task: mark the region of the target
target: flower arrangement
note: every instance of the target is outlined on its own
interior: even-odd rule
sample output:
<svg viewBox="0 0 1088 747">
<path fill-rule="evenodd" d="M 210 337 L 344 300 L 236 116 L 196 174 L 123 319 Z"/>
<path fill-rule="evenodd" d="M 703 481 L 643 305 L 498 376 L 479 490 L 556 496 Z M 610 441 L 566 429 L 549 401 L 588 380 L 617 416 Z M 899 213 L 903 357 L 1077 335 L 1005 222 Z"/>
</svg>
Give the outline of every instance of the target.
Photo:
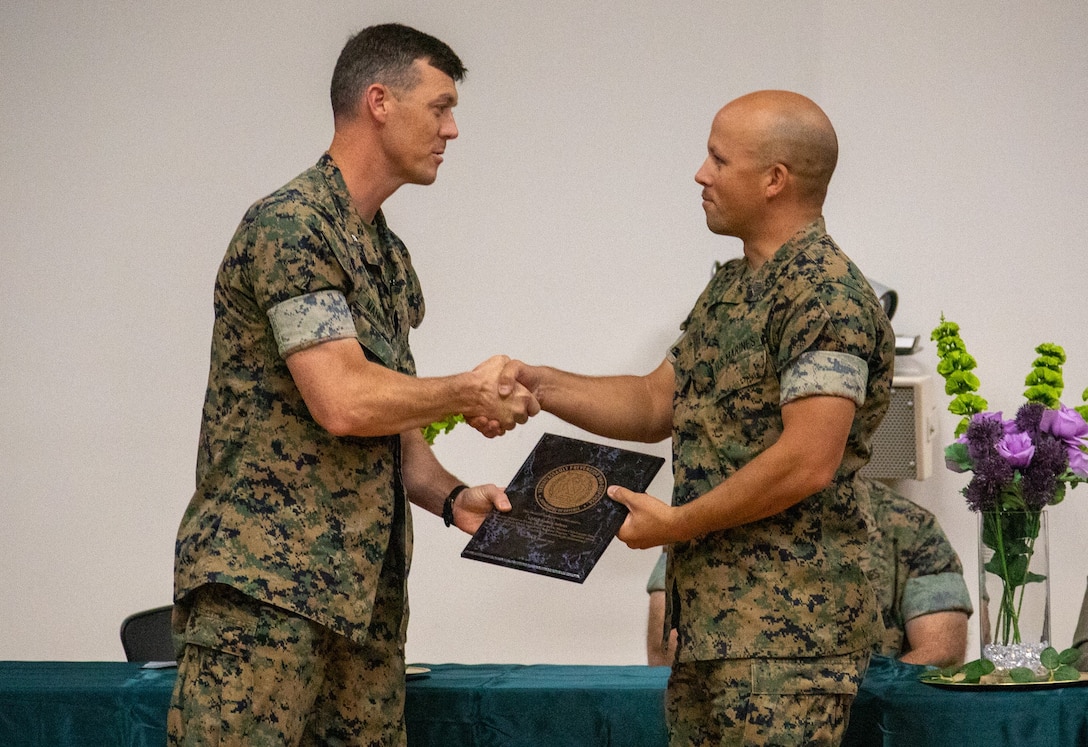
<svg viewBox="0 0 1088 747">
<path fill-rule="evenodd" d="M 1064 350 L 1058 345 L 1044 342 L 1035 349 L 1038 355 L 1026 380 L 1025 401 L 1013 419 L 1004 419 L 1001 412 L 987 411 L 988 402 L 976 393 L 980 383 L 973 371 L 977 362 L 967 351 L 956 324 L 942 318 L 942 322 L 932 333 L 940 360 L 936 371 L 945 379 L 945 392 L 953 397 L 948 410 L 963 416 L 955 431 L 957 439 L 945 449 L 946 466 L 957 472 L 973 472 L 973 477 L 963 492 L 972 511 L 1029 511 L 1060 503 L 1065 496 L 1066 488 L 1088 480 L 1088 388 L 1082 396 L 1086 404 L 1077 408 L 1068 408 L 1059 401 L 1064 388 L 1062 368 L 1066 360 Z"/>
<path fill-rule="evenodd" d="M 1004 646 L 1021 643 L 1020 623 L 1024 593 L 1029 584 L 1046 580 L 1044 576 L 1029 570 L 1040 528 L 1042 508 L 1062 502 L 1068 489 L 1088 480 L 1088 388 L 1081 397 L 1087 404 L 1073 409 L 1062 404 L 1064 351 L 1059 345 L 1044 342 L 1035 349 L 1038 356 L 1026 380 L 1025 401 L 1012 419 L 1005 419 L 1000 411 L 989 411 L 987 401 L 977 394 L 980 381 L 973 371 L 977 362 L 967 351 L 957 325 L 943 318 L 932 334 L 939 357 L 938 372 L 945 380 L 945 392 L 952 397 L 948 410 L 963 417 L 955 430 L 956 439 L 945 450 L 945 463 L 952 471 L 973 473 L 963 492 L 970 510 L 981 513 L 981 541 L 992 552 L 983 569 L 1001 580 L 1002 592 L 994 622 L 994 643 Z"/>
</svg>

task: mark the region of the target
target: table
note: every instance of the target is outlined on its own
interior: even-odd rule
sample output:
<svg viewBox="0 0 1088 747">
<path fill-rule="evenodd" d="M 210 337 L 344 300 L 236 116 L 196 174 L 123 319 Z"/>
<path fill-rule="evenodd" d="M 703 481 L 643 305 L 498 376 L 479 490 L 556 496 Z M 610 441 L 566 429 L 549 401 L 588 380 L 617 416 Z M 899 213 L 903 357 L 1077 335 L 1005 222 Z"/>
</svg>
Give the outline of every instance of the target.
<svg viewBox="0 0 1088 747">
<path fill-rule="evenodd" d="M 482 665 L 424 664 L 432 672 L 407 682 L 406 717 L 410 747 L 498 746 L 525 747 L 608 745 L 662 747 L 666 741 L 662 696 L 669 670 L 642 666 Z M 139 663 L 107 662 L 6 662 L 0 662 L 0 744 L 4 747 L 61 747 L 65 745 L 144 747 L 165 745 L 165 718 L 177 670 L 171 669 L 143 669 Z"/>
<path fill-rule="evenodd" d="M 1034 747 L 1083 747 L 1088 744 L 1088 686 L 1078 685 L 1049 689 L 971 688 L 946 689 L 919 682 L 917 677 L 924 667 L 903 664 L 887 657 L 874 656 L 853 708 L 850 728 L 842 747 L 913 747 L 917 746 L 944 747 L 1019 745 Z"/>
<path fill-rule="evenodd" d="M 665 668 L 636 666 L 483 665 L 425 664 L 432 672 L 407 684 L 406 713 L 409 746 L 544 747 L 551 745 L 661 747 L 666 743 L 662 697 L 668 674 Z M 845 746 L 960 747 L 965 744 L 1055 746 L 1088 745 L 1088 687 L 1075 686 L 1044 690 L 956 691 L 932 687 L 916 680 L 921 668 L 875 656 L 853 710 Z M 0 746 L 17 747 L 80 745 L 138 747 L 165 745 L 165 715 L 175 677 L 174 669 L 148 670 L 126 662 L 8 662 L 0 662 Z"/>
<path fill-rule="evenodd" d="M 409 747 L 451 746 L 540 747 L 551 745 L 637 747 L 663 747 L 667 744 L 663 695 L 669 668 L 640 666 L 476 665 L 424 664 L 433 670 L 428 676 L 408 680 L 406 713 Z"/>
</svg>

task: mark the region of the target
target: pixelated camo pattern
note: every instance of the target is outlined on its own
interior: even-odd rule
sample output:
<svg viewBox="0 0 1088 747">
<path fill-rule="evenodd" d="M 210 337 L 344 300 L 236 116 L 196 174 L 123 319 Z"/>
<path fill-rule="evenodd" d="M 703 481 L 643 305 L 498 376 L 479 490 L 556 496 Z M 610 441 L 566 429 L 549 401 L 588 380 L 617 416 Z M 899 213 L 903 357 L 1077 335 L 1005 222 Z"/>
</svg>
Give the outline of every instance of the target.
<svg viewBox="0 0 1088 747">
<path fill-rule="evenodd" d="M 867 542 L 867 525 L 853 491 L 854 474 L 868 461 L 871 436 L 888 406 L 895 340 L 886 315 L 863 275 L 825 233 L 822 218 L 797 234 L 757 271 L 750 271 L 744 259 L 731 260 L 717 272 L 683 325 L 684 333 L 671 352 L 677 379 L 674 400 L 674 503 L 682 505 L 706 493 L 775 442 L 782 430 L 783 377 L 794 388 L 799 371 L 813 362 L 831 361 L 820 373 L 831 395 L 853 387 L 862 370 L 868 374 L 842 462 L 831 486 L 775 516 L 671 547 L 667 600 L 679 635 L 679 659 L 684 661 L 726 658 L 824 656 L 867 649 L 879 638 L 881 626 L 874 594 L 860 566 Z"/>
<path fill-rule="evenodd" d="M 885 632 L 877 653 L 897 658 L 908 652 L 905 636 L 905 623 L 914 617 L 933 612 L 956 610 L 971 614 L 973 610 L 960 559 L 933 514 L 879 482 L 862 479 L 859 484 L 859 489 L 867 491 L 872 518 L 870 557 L 867 567 L 882 611 Z"/>
<path fill-rule="evenodd" d="M 355 326 L 346 298 L 339 290 L 322 290 L 283 301 L 269 309 L 268 315 L 280 355 L 285 358 L 292 353 L 321 342 L 339 339 L 350 339 L 356 336 Z"/>
<path fill-rule="evenodd" d="M 350 312 L 355 334 L 369 359 L 406 374 L 416 373 L 407 335 L 424 317 L 422 292 L 406 248 L 388 228 L 380 211 L 371 232 L 352 206 L 340 172 L 326 153 L 315 166 L 248 210 L 230 244 L 217 275 L 214 297 L 215 316 L 209 378 L 199 441 L 195 493 L 182 520 L 176 546 L 175 599 L 208 582 L 228 584 L 254 597 L 303 615 L 352 638 L 362 638 L 371 615 L 378 573 L 390 543 L 405 566 L 397 571 L 406 578 L 412 529 L 400 477 L 399 437 L 337 438 L 314 422 L 292 380 L 274 334 L 268 311 L 311 297 L 343 296 Z M 308 345 L 305 334 L 290 344 Z"/>
<path fill-rule="evenodd" d="M 864 404 L 868 374 L 866 361 L 848 353 L 823 351 L 811 351 L 800 354 L 794 362 L 781 373 L 781 405 L 811 395 L 833 395 L 849 399 L 859 406 Z"/>
</svg>

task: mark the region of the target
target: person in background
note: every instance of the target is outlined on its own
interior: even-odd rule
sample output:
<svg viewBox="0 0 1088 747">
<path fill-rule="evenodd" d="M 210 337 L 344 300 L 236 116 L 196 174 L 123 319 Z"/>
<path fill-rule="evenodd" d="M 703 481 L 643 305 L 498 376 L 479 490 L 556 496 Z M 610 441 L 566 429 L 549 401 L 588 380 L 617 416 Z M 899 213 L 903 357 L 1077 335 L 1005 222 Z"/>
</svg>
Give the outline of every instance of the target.
<svg viewBox="0 0 1088 747">
<path fill-rule="evenodd" d="M 448 142 L 459 135 L 453 114 L 464 64 L 444 42 L 408 27 L 389 24 L 365 29 L 346 42 L 331 78 L 334 139 L 317 164 L 246 211 L 216 276 L 210 370 L 200 435 L 195 493 L 182 519 L 176 542 L 174 631 L 179 650 L 178 677 L 167 719 L 171 745 L 404 745 L 404 645 L 407 614 L 406 584 L 412 545 L 410 501 L 471 534 L 491 509 L 510 510 L 504 491 L 492 484 L 468 488 L 439 464 L 419 429 L 454 412 L 473 418 L 486 436 L 499 435 L 538 411 L 536 400 L 522 387 L 497 392 L 505 357 L 492 357 L 470 372 L 439 378 L 418 378 L 407 337 L 425 314 L 422 292 L 406 248 L 386 224 L 380 205 L 402 185 L 433 183 Z"/>
<path fill-rule="evenodd" d="M 869 492 L 873 523 L 870 529 L 870 554 L 868 572 L 881 604 L 886 634 L 876 652 L 914 664 L 930 664 L 943 667 L 962 664 L 966 653 L 968 620 L 973 611 L 960 560 L 933 514 L 879 481 L 864 480 Z"/>
<path fill-rule="evenodd" d="M 614 485 L 608 494 L 630 510 L 617 536 L 633 549 L 669 545 L 666 578 L 666 620 L 678 630 L 677 659 L 670 674 L 665 707 L 671 745 L 772 744 L 835 745 L 841 740 L 853 701 L 881 629 L 877 599 L 861 565 L 867 542 L 866 518 L 854 489 L 856 471 L 868 461 L 870 439 L 888 404 L 894 349 L 892 329 L 868 281 L 826 233 L 821 209 L 839 151 L 834 130 L 825 113 L 810 99 L 788 91 L 759 91 L 729 102 L 713 118 L 705 162 L 695 175 L 710 231 L 742 239 L 744 256 L 725 263 L 704 290 L 661 366 L 645 376 L 584 376 L 512 360 L 504 385 L 523 384 L 546 411 L 602 437 L 645 442 L 673 438 L 673 505 Z"/>
<path fill-rule="evenodd" d="M 869 493 L 873 524 L 870 528 L 870 558 L 865 565 L 881 606 L 885 634 L 873 652 L 911 663 L 944 667 L 962 664 L 965 658 L 968 620 L 973 611 L 960 560 L 933 514 L 879 481 L 862 478 Z M 675 654 L 675 631 L 671 631 L 667 646 L 662 646 L 661 633 L 664 622 L 664 587 L 665 557 L 662 553 L 648 581 L 649 609 L 647 632 L 647 662 L 654 666 L 669 666 Z"/>
</svg>

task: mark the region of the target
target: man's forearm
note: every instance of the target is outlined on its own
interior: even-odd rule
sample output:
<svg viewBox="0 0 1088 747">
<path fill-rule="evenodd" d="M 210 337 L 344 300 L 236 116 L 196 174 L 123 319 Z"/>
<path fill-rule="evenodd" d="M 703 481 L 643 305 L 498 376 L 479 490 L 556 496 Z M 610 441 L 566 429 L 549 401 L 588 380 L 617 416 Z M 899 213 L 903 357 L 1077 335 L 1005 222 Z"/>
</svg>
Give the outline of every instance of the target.
<svg viewBox="0 0 1088 747">
<path fill-rule="evenodd" d="M 461 482 L 440 464 L 429 445 L 418 430 L 413 429 L 401 435 L 404 486 L 408 499 L 417 506 L 437 515 L 441 515 L 444 499 Z"/>
<path fill-rule="evenodd" d="M 678 508 L 677 528 L 684 540 L 760 520 L 777 514 L 828 486 L 840 465 L 855 410 L 853 402 L 839 397 L 810 397 L 787 404 L 783 409 L 784 430 L 777 441 L 717 486 L 696 500 Z"/>
<path fill-rule="evenodd" d="M 421 378 L 405 375 L 369 361 L 355 340 L 334 340 L 290 354 L 286 361 L 294 381 L 314 419 L 333 435 L 365 437 L 396 434 L 420 427 L 451 414 L 464 414 L 466 418 L 479 417 L 494 421 L 506 431 L 536 413 L 536 401 L 521 387 L 503 397 L 498 394 L 498 377 L 508 359 L 503 356 L 494 356 L 471 371 L 444 377 Z"/>
<path fill-rule="evenodd" d="M 672 424 L 672 393 L 673 381 L 671 365 L 665 363 L 647 376 L 615 376 L 595 377 L 576 374 L 548 367 L 537 367 L 538 386 L 535 392 L 542 408 L 563 420 L 585 430 L 607 438 L 652 443 L 670 437 Z"/>
</svg>

